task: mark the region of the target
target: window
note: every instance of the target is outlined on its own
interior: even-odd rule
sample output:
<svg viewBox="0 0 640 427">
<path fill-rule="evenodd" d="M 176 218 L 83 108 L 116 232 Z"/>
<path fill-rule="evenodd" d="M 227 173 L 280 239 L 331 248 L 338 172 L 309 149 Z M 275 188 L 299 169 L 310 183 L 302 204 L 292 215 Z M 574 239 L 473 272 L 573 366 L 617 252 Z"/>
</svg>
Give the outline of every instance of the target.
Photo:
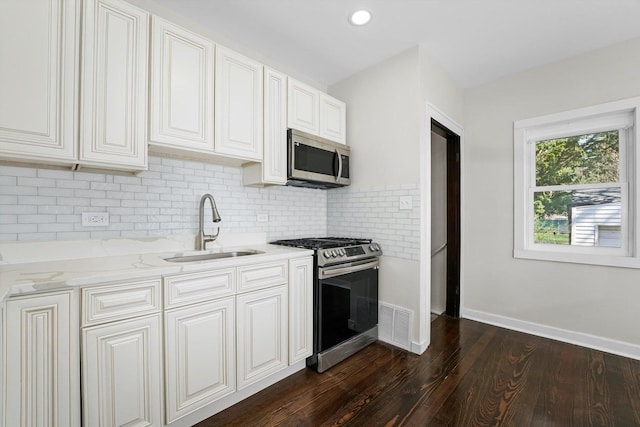
<svg viewBox="0 0 640 427">
<path fill-rule="evenodd" d="M 626 100 L 514 122 L 514 214 L 514 257 L 632 267 L 640 268 L 636 235 L 639 228 L 638 182 L 637 173 L 639 162 L 636 144 L 638 137 L 638 116 L 640 108 L 640 98 Z"/>
</svg>

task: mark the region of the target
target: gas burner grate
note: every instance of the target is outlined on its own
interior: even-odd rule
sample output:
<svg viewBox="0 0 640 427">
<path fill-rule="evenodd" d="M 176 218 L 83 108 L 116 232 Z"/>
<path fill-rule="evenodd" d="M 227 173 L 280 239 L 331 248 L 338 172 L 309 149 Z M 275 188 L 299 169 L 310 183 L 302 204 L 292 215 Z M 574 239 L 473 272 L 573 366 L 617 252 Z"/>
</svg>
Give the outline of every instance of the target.
<svg viewBox="0 0 640 427">
<path fill-rule="evenodd" d="M 369 244 L 373 240 L 369 239 L 341 237 L 315 237 L 313 238 L 285 239 L 272 242 L 270 243 L 272 244 L 309 249 L 322 249 L 342 247 L 356 245 Z"/>
</svg>

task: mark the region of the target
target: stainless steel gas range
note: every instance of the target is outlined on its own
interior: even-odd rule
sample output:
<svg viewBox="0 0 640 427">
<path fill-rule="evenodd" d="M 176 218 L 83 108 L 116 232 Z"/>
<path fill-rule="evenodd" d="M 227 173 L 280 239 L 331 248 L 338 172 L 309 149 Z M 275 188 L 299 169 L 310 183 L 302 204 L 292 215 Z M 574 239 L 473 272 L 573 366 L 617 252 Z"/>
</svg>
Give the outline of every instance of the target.
<svg viewBox="0 0 640 427">
<path fill-rule="evenodd" d="M 379 257 L 383 254 L 380 246 L 369 239 L 326 237 L 283 240 L 272 242 L 272 244 L 305 248 L 314 250 L 314 282 L 313 355 L 307 359 L 307 365 L 319 372 L 323 372 L 366 346 L 377 340 L 378 306 L 378 275 Z"/>
</svg>

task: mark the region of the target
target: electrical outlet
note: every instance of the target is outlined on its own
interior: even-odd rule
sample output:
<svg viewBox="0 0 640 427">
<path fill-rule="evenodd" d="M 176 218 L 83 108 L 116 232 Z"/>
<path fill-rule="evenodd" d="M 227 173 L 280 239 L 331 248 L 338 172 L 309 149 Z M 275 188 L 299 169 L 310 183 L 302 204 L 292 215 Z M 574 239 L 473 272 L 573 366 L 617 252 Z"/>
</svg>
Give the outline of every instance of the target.
<svg viewBox="0 0 640 427">
<path fill-rule="evenodd" d="M 82 212 L 82 225 L 88 227 L 100 227 L 109 225 L 109 212 Z"/>
<path fill-rule="evenodd" d="M 399 209 L 402 210 L 411 210 L 412 208 L 412 196 L 400 196 L 399 199 Z"/>
<path fill-rule="evenodd" d="M 262 214 L 258 214 L 257 217 L 257 222 L 268 222 L 268 214 L 264 213 Z"/>
</svg>

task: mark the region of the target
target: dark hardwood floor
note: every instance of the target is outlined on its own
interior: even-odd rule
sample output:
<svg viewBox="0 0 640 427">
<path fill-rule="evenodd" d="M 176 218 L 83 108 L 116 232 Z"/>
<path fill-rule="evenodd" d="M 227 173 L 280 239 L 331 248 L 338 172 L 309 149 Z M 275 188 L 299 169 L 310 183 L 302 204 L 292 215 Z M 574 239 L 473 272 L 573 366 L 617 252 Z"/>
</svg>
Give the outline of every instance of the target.
<svg viewBox="0 0 640 427">
<path fill-rule="evenodd" d="M 236 405 L 200 423 L 199 427 L 238 425 L 243 426 L 402 426 L 640 426 L 640 361 L 634 360 L 467 320 L 460 320 L 441 316 L 432 322 L 432 343 L 421 357 L 377 342 L 322 374 L 318 374 L 308 369 L 295 374 Z"/>
</svg>

